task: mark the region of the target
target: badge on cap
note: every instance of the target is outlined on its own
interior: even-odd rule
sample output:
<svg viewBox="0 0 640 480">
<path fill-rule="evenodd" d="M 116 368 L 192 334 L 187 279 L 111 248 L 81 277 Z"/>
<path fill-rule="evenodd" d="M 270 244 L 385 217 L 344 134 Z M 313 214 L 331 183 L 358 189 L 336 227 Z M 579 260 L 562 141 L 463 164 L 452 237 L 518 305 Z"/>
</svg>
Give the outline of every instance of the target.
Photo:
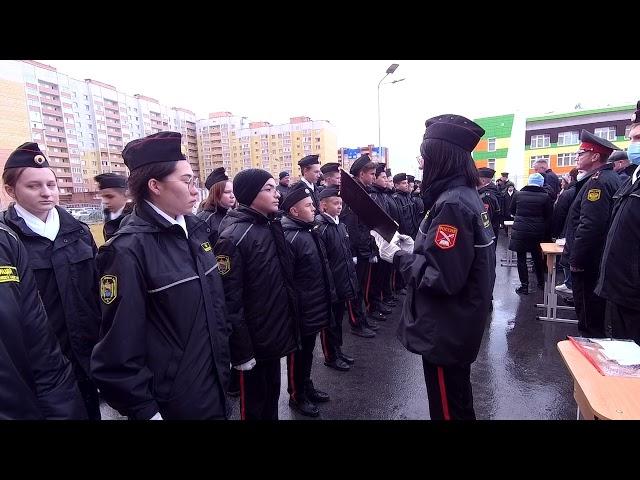
<svg viewBox="0 0 640 480">
<path fill-rule="evenodd" d="M 218 255 L 216 258 L 220 275 L 226 275 L 230 270 L 230 259 L 228 256 L 224 255 Z"/>
<path fill-rule="evenodd" d="M 601 190 L 599 189 L 590 189 L 587 194 L 587 199 L 592 202 L 598 201 L 600 199 L 601 195 Z"/>
<path fill-rule="evenodd" d="M 437 226 L 436 234 L 434 240 L 435 245 L 440 248 L 444 250 L 450 249 L 454 247 L 456 243 L 458 228 L 456 227 L 444 224 L 442 224 Z"/>
<path fill-rule="evenodd" d="M 186 156 L 187 154 L 187 150 L 184 144 L 181 144 L 181 153 Z"/>
<path fill-rule="evenodd" d="M 37 165 L 41 165 L 44 164 L 46 160 L 44 156 L 42 155 L 37 155 L 34 157 L 34 161 Z"/>
<path fill-rule="evenodd" d="M 108 305 L 113 302 L 117 297 L 117 277 L 113 275 L 106 275 L 101 277 L 100 282 L 100 295 L 102 302 Z"/>
</svg>

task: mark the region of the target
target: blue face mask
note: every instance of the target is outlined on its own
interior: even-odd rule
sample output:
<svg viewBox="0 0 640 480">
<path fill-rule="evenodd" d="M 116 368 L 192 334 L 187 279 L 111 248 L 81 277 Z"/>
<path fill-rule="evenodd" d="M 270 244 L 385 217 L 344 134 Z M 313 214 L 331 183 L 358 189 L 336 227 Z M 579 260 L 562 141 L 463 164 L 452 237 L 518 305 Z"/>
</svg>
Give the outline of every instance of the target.
<svg viewBox="0 0 640 480">
<path fill-rule="evenodd" d="M 634 143 L 630 143 L 627 151 L 627 155 L 629 160 L 631 164 L 638 165 L 640 165 L 640 142 L 636 142 Z"/>
</svg>

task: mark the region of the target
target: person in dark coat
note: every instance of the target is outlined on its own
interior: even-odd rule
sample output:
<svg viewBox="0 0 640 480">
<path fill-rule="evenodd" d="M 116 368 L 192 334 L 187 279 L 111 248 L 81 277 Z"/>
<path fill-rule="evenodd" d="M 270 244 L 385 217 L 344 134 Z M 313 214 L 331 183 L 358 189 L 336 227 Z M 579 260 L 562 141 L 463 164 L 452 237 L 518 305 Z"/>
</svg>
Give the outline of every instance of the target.
<svg viewBox="0 0 640 480">
<path fill-rule="evenodd" d="M 341 164 L 334 162 L 323 164 L 320 169 L 324 179 L 325 183 L 325 188 L 330 187 L 335 187 L 339 188 L 341 183 L 341 178 L 339 168 Z"/>
<path fill-rule="evenodd" d="M 543 159 L 540 159 L 534 162 L 533 168 L 536 173 L 540 173 L 544 178 L 544 183 L 543 188 L 549 195 L 554 203 L 560 191 L 560 181 L 556 174 L 548 167 L 547 161 Z"/>
<path fill-rule="evenodd" d="M 599 271 L 613 206 L 613 197 L 620 185 L 620 179 L 613 169 L 613 164 L 607 162 L 608 156 L 619 147 L 582 129 L 580 137 L 581 143 L 578 153 L 577 168 L 587 173 L 576 184 L 576 195 L 568 214 L 566 232 L 566 242 L 561 261 L 570 266 L 573 285 L 573 297 L 578 318 L 578 329 L 582 336 L 601 338 L 605 336 L 604 323 L 605 301 L 594 292 L 599 275 Z"/>
<path fill-rule="evenodd" d="M 332 322 L 329 327 L 321 332 L 321 339 L 323 351 L 325 358 L 325 365 L 339 371 L 348 371 L 356 359 L 342 351 L 342 323 L 347 303 L 351 301 L 357 301 L 359 288 L 356 270 L 352 258 L 349 236 L 345 226 L 340 220 L 339 216 L 342 210 L 342 201 L 339 190 L 334 187 L 327 187 L 319 195 L 321 211 L 316 217 L 319 232 L 325 246 L 330 269 L 333 276 L 337 300 L 332 304 Z"/>
<path fill-rule="evenodd" d="M 356 301 L 348 303 L 351 323 L 351 333 L 365 338 L 371 338 L 375 336 L 375 332 L 378 328 L 376 320 L 384 321 L 386 317 L 380 312 L 371 309 L 370 287 L 371 279 L 371 265 L 378 261 L 377 247 L 368 227 L 345 202 L 340 218 L 346 226 L 351 244 L 351 249 L 360 286 L 360 299 L 364 301 Z M 360 186 L 370 195 L 373 193 L 372 186 L 375 179 L 376 164 L 372 161 L 368 155 L 363 155 L 354 161 L 349 172 Z"/>
<path fill-rule="evenodd" d="M 630 163 L 627 152 L 623 151 L 614 151 L 609 158 L 609 163 L 612 163 L 614 166 L 614 171 L 619 174 L 621 181 L 621 185 L 625 183 L 631 176 L 635 170 L 637 166 Z"/>
<path fill-rule="evenodd" d="M 514 185 L 512 184 L 507 188 L 503 190 L 502 195 L 500 199 L 501 203 L 501 208 L 502 214 L 501 219 L 504 225 L 504 221 L 514 221 L 514 218 L 511 213 L 511 207 L 517 191 Z M 505 232 L 508 237 L 508 229 L 505 225 Z"/>
<path fill-rule="evenodd" d="M 486 167 L 478 168 L 480 181 L 480 185 L 478 189 L 478 193 L 484 205 L 485 209 L 489 216 L 494 232 L 495 239 L 494 246 L 496 245 L 500 227 L 501 211 L 498 189 L 492 180 L 496 170 Z"/>
<path fill-rule="evenodd" d="M 75 379 L 71 364 L 62 353 L 57 340 L 47 320 L 46 313 L 39 297 L 34 275 L 28 266 L 27 252 L 16 234 L 0 222 L 0 340 L 0 420 L 50 420 L 59 419 L 79 420 L 87 418 L 86 409 Z"/>
<path fill-rule="evenodd" d="M 471 365 L 476 359 L 489 313 L 495 278 L 495 256 L 492 226 L 477 192 L 478 174 L 471 153 L 485 132 L 481 127 L 465 117 L 447 114 L 425 121 L 427 127 L 420 150 L 424 163 L 422 186 L 426 214 L 420 226 L 413 253 L 409 253 L 411 241 L 401 237 L 389 244 L 374 232 L 383 259 L 397 265 L 407 284 L 408 291 L 398 329 L 398 337 L 407 350 L 422 356 L 431 419 L 475 419 L 470 373 Z"/>
<path fill-rule="evenodd" d="M 299 345 L 297 298 L 293 283 L 293 269 L 290 256 L 280 221 L 276 219 L 279 195 L 275 181 L 269 172 L 259 169 L 245 169 L 236 174 L 233 181 L 234 193 L 239 204 L 238 208 L 229 211 L 219 226 L 219 238 L 214 248 L 223 282 L 226 306 L 232 326 L 230 341 L 231 363 L 240 373 L 241 420 L 277 420 L 281 380 L 280 359 L 298 349 Z"/>
<path fill-rule="evenodd" d="M 413 201 L 409 190 L 409 186 L 406 173 L 397 173 L 393 178 L 395 193 L 392 197 L 396 202 L 399 220 L 399 233 L 415 238 L 418 230 L 419 223 L 417 222 L 416 205 Z"/>
<path fill-rule="evenodd" d="M 527 253 L 531 254 L 537 280 L 538 288 L 544 288 L 544 277 L 545 269 L 542 251 L 540 245 L 549 235 L 553 211 L 553 201 L 543 187 L 544 179 L 540 173 L 534 173 L 529 176 L 528 184 L 515 194 L 515 198 L 511 206 L 511 213 L 515 217 L 508 249 L 517 252 L 518 273 L 521 285 L 516 289 L 516 293 L 529 294 L 529 287 L 527 263 Z"/>
<path fill-rule="evenodd" d="M 206 180 L 205 185 L 209 191 L 209 195 L 202 204 L 202 211 L 197 214 L 198 218 L 206 222 L 210 229 L 209 242 L 213 246 L 217 243 L 219 226 L 227 211 L 235 206 L 236 200 L 233 191 L 233 185 L 226 174 L 224 167 L 220 167 L 213 170 Z"/>
<path fill-rule="evenodd" d="M 94 349 L 91 360 L 92 374 L 107 403 L 123 415 L 135 420 L 226 419 L 230 414 L 226 395 L 229 367 L 229 327 L 224 308 L 224 294 L 215 256 L 209 241 L 210 227 L 190 212 L 197 201 L 196 179 L 181 147 L 182 134 L 175 132 L 160 132 L 128 143 L 121 154 L 130 171 L 129 188 L 136 204 L 130 217 L 113 238 L 101 247 L 97 259 L 100 275 L 100 297 L 102 309 L 100 340 Z"/>
<path fill-rule="evenodd" d="M 317 226 L 314 222 L 315 212 L 310 190 L 302 185 L 294 188 L 282 204 L 285 214 L 282 220 L 282 225 L 289 250 L 291 254 L 293 269 L 293 284 L 296 290 L 298 302 L 298 318 L 302 349 L 290 354 L 287 359 L 289 404 L 291 408 L 305 416 L 316 417 L 320 414 L 317 403 L 330 401 L 329 395 L 315 387 L 311 378 L 313 355 L 317 334 L 331 325 L 332 305 L 336 300 L 333 277 L 329 268 L 326 249 L 321 239 Z"/>
<path fill-rule="evenodd" d="M 285 171 L 279 172 L 279 182 L 276 188 L 281 197 L 279 197 L 280 205 L 283 200 L 288 194 L 291 188 L 289 185 L 290 183 L 290 177 L 289 172 Z"/>
<path fill-rule="evenodd" d="M 415 181 L 415 177 L 412 175 L 407 175 L 408 189 L 410 196 L 411 200 L 414 204 L 414 208 L 415 222 L 417 226 L 421 223 L 424 212 L 424 205 L 421 194 L 419 189 L 420 185 Z"/>
<path fill-rule="evenodd" d="M 554 205 L 552 220 L 551 237 L 556 239 L 565 237 L 566 226 L 568 213 L 576 194 L 576 186 L 578 171 L 576 167 L 567 174 L 567 179 L 563 178 L 562 182 L 564 186 Z M 555 290 L 560 293 L 567 295 L 572 295 L 572 289 L 571 272 L 569 266 L 564 264 L 560 261 L 562 267 L 564 272 L 564 283 L 556 286 Z"/>
<path fill-rule="evenodd" d="M 296 185 L 306 186 L 310 191 L 314 206 L 319 211 L 319 204 L 317 194 L 318 196 L 319 190 L 317 184 L 322 174 L 319 159 L 319 155 L 308 155 L 297 161 L 301 171 L 301 176 L 300 181 Z"/>
<path fill-rule="evenodd" d="M 0 217 L 3 222 L 18 235 L 28 253 L 29 267 L 33 270 L 39 294 L 43 302 L 49 322 L 60 344 L 61 350 L 71 363 L 90 419 L 97 420 L 101 419 L 98 393 L 90 375 L 90 354 L 97 340 L 100 321 L 100 312 L 98 292 L 98 275 L 95 262 L 97 248 L 87 225 L 76 220 L 65 210 L 57 205 L 59 196 L 56 177 L 36 143 L 29 142 L 22 145 L 9 155 L 3 174 L 4 189 L 15 201 Z"/>
<path fill-rule="evenodd" d="M 619 339 L 631 339 L 640 345 L 640 183 L 640 112 L 640 102 L 638 102 L 629 134 L 631 140 L 627 153 L 630 164 L 634 169 L 629 178 L 614 195 L 611 226 L 608 231 L 600 268 L 600 273 L 595 292 L 599 297 L 606 299 L 605 322 L 607 336 Z"/>
<path fill-rule="evenodd" d="M 127 181 L 126 177 L 113 173 L 104 173 L 93 177 L 98 184 L 99 192 L 104 208 L 104 220 L 103 235 L 105 242 L 114 236 L 125 217 L 131 213 L 133 209 L 133 204 L 128 200 L 126 195 Z"/>
</svg>

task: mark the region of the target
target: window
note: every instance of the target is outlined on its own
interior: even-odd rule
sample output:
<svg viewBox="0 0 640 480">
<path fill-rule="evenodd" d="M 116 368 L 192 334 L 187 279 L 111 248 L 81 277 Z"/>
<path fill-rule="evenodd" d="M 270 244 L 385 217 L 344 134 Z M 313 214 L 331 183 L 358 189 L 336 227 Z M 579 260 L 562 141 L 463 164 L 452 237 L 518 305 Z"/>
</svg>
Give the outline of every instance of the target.
<svg viewBox="0 0 640 480">
<path fill-rule="evenodd" d="M 489 152 L 493 152 L 496 151 L 496 138 L 489 138 L 488 141 L 488 150 Z M 492 168 L 494 167 L 490 167 L 488 168 Z M 495 163 L 495 158 L 494 161 Z"/>
<path fill-rule="evenodd" d="M 579 131 L 567 131 L 565 132 L 560 132 L 558 136 L 558 146 L 573 145 L 579 144 Z"/>
<path fill-rule="evenodd" d="M 577 153 L 565 153 L 563 154 L 558 154 L 558 158 L 557 163 L 558 167 L 569 166 L 573 166 L 577 165 Z"/>
<path fill-rule="evenodd" d="M 616 132 L 615 127 L 605 127 L 601 128 L 596 128 L 594 134 L 599 137 L 610 141 L 614 141 L 616 138 Z"/>
<path fill-rule="evenodd" d="M 530 166 L 531 170 L 533 168 L 533 164 L 538 160 L 545 160 L 548 164 L 549 162 L 550 156 L 548 155 L 538 155 L 536 156 L 531 156 L 530 159 Z"/>
<path fill-rule="evenodd" d="M 630 129 L 631 131 L 631 125 L 627 125 L 625 128 L 625 133 L 624 135 L 625 139 L 629 139 Z"/>
<path fill-rule="evenodd" d="M 496 159 L 488 159 L 487 162 L 487 167 L 492 169 L 496 169 L 495 168 Z"/>
<path fill-rule="evenodd" d="M 84 95 L 84 99 L 87 100 L 90 98 L 86 95 Z"/>
<path fill-rule="evenodd" d="M 531 142 L 530 146 L 532 149 L 535 148 L 540 148 L 549 147 L 550 145 L 550 135 L 536 135 L 531 137 Z"/>
</svg>

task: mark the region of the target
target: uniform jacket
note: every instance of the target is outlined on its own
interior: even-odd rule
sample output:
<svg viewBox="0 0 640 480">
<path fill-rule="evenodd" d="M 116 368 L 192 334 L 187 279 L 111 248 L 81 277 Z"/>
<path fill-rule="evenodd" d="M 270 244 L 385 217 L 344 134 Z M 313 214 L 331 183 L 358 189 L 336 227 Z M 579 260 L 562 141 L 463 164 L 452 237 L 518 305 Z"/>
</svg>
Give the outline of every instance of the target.
<svg viewBox="0 0 640 480">
<path fill-rule="evenodd" d="M 518 252 L 537 251 L 540 243 L 549 238 L 553 210 L 553 202 L 547 192 L 541 187 L 530 185 L 524 187 L 514 195 L 514 199 L 511 205 L 511 212 L 514 218 L 509 245 L 510 250 Z"/>
<path fill-rule="evenodd" d="M 103 229 L 103 235 L 106 242 L 112 237 L 113 237 L 127 215 L 128 216 L 133 210 L 133 202 L 127 202 L 124 207 L 123 212 L 116 218 L 105 221 Z M 105 219 L 109 214 L 108 209 L 104 211 Z"/>
</svg>

